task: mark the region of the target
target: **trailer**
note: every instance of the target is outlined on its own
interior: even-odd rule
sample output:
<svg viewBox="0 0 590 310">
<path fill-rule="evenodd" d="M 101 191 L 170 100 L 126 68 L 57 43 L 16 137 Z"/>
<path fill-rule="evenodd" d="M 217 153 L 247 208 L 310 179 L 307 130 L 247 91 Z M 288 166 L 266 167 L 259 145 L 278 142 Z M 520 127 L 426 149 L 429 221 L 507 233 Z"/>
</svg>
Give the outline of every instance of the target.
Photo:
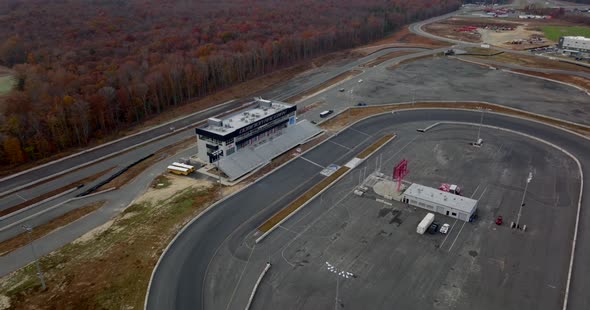
<svg viewBox="0 0 590 310">
<path fill-rule="evenodd" d="M 174 174 L 181 175 L 187 175 L 190 173 L 189 169 L 185 168 L 183 168 L 171 165 L 167 167 L 167 171 Z"/>
<path fill-rule="evenodd" d="M 175 162 L 174 161 L 172 165 L 178 167 L 188 169 L 190 173 L 194 172 L 195 171 L 195 167 L 191 165 Z"/>
<path fill-rule="evenodd" d="M 420 234 L 424 234 L 426 231 L 430 226 L 434 220 L 434 214 L 432 213 L 428 213 L 418 225 L 417 228 L 417 233 Z"/>
</svg>

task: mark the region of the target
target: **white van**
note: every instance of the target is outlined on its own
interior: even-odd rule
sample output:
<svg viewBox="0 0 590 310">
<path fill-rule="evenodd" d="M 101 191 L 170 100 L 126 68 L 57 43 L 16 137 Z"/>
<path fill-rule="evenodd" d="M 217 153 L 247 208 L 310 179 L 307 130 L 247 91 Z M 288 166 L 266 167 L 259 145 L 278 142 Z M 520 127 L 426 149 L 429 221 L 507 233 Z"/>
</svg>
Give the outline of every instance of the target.
<svg viewBox="0 0 590 310">
<path fill-rule="evenodd" d="M 320 115 L 321 118 L 324 118 L 328 116 L 334 112 L 333 110 L 328 110 L 321 112 Z"/>
</svg>

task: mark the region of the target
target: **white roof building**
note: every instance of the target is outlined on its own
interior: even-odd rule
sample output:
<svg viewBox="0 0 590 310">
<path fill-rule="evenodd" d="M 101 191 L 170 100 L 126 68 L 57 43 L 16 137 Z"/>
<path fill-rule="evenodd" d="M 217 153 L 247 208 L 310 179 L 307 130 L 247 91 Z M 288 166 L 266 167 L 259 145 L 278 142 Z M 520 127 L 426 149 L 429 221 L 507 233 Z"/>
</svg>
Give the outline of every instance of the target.
<svg viewBox="0 0 590 310">
<path fill-rule="evenodd" d="M 414 183 L 405 190 L 402 201 L 411 205 L 429 210 L 465 221 L 468 221 L 477 209 L 478 201 L 473 199 L 454 194 L 430 187 Z"/>
</svg>

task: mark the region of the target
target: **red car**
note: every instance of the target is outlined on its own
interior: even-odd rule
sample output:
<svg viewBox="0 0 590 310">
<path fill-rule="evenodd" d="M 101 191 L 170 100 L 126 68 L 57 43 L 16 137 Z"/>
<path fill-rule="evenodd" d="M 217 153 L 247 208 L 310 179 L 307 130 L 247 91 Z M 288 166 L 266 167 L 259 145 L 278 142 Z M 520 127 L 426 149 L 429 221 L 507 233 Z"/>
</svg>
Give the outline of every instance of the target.
<svg viewBox="0 0 590 310">
<path fill-rule="evenodd" d="M 497 225 L 502 225 L 503 221 L 503 220 L 502 216 L 498 216 L 495 222 Z"/>
</svg>

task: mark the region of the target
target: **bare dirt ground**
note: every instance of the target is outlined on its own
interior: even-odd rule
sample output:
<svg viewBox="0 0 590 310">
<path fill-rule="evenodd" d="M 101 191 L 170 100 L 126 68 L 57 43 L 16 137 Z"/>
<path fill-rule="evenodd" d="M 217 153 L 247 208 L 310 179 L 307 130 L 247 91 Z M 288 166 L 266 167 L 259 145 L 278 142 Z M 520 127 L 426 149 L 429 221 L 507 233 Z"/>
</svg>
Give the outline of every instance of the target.
<svg viewBox="0 0 590 310">
<path fill-rule="evenodd" d="M 496 46 L 517 50 L 524 50 L 541 46 L 552 45 L 556 43 L 547 39 L 541 29 L 542 26 L 572 26 L 576 24 L 558 19 L 542 20 L 503 18 L 478 18 L 454 17 L 427 25 L 423 29 L 433 34 L 453 39 L 477 43 L 485 43 Z M 472 26 L 479 28 L 474 31 L 458 31 L 465 26 Z M 515 28 L 512 30 L 503 30 L 497 29 L 504 27 Z M 534 40 L 534 38 L 540 38 L 540 40 Z"/>
<path fill-rule="evenodd" d="M 463 58 L 476 60 L 479 59 L 514 64 L 536 68 L 558 69 L 563 70 L 589 72 L 590 74 L 590 68 L 584 67 L 569 63 L 538 56 L 531 56 L 516 54 L 503 53 L 493 56 L 460 56 L 459 59 Z M 483 54 L 495 52 L 494 51 L 479 49 L 467 49 L 470 51 Z"/>
<path fill-rule="evenodd" d="M 353 53 L 357 54 L 360 56 L 365 56 L 385 48 L 394 47 L 414 47 L 433 48 L 437 48 L 450 45 L 446 42 L 439 41 L 419 36 L 409 31 L 408 27 L 404 27 L 404 28 L 383 39 L 363 47 L 353 50 Z"/>
<path fill-rule="evenodd" d="M 517 50 L 524 50 L 554 44 L 553 42 L 549 41 L 544 37 L 544 32 L 533 30 L 525 25 L 518 25 L 514 30 L 508 31 L 499 31 L 488 29 L 478 29 L 482 41 L 491 45 Z M 536 41 L 535 38 L 541 38 Z"/>
</svg>

